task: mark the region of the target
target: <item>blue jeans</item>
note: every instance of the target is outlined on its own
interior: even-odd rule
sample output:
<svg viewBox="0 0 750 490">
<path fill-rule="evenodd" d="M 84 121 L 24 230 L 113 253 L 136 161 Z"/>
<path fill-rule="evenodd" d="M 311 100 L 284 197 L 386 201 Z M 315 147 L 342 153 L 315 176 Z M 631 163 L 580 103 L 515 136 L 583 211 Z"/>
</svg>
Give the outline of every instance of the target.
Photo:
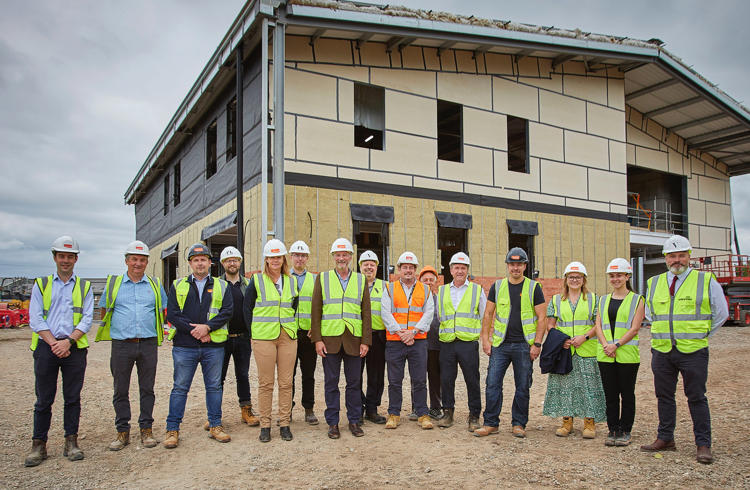
<svg viewBox="0 0 750 490">
<path fill-rule="evenodd" d="M 532 383 L 532 374 L 533 364 L 530 357 L 530 345 L 525 342 L 514 343 L 504 342 L 497 347 L 492 347 L 489 363 L 486 385 L 486 408 L 484 412 L 484 425 L 495 427 L 499 426 L 499 415 L 501 411 L 503 399 L 503 380 L 508 367 L 512 364 L 516 389 L 513 401 L 511 413 L 513 426 L 521 426 L 525 428 L 528 421 L 530 390 Z"/>
<path fill-rule="evenodd" d="M 170 395 L 169 408 L 169 413 L 167 417 L 167 431 L 178 431 L 184 414 L 187 397 L 197 366 L 201 364 L 206 394 L 206 403 L 208 420 L 211 427 L 222 425 L 221 419 L 222 415 L 221 408 L 223 392 L 221 381 L 221 376 L 224 353 L 223 345 L 207 347 L 173 347 L 172 351 L 174 370 L 174 385 Z"/>
</svg>

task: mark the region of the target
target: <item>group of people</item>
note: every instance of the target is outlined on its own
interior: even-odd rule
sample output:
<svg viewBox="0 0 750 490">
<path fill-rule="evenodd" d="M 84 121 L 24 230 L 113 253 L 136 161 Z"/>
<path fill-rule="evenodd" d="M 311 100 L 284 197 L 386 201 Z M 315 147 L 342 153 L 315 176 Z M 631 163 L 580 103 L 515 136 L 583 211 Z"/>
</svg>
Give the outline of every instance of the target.
<svg viewBox="0 0 750 490">
<path fill-rule="evenodd" d="M 310 249 L 302 240 L 288 249 L 276 238 L 265 243 L 263 269 L 248 279 L 241 274 L 242 253 L 230 246 L 219 255 L 224 275 L 211 277 L 211 250 L 201 242 L 190 247 L 186 256 L 192 273 L 169 284 L 167 294 L 159 279 L 145 275 L 150 253 L 147 244 L 134 240 L 125 250 L 126 273 L 109 276 L 99 303 L 103 319 L 95 340 L 110 340 L 116 437 L 108 447 L 115 452 L 130 444 L 129 386 L 134 365 L 137 369 L 140 397 L 139 423 L 141 446 L 149 448 L 159 444 L 152 433 L 155 376 L 165 317 L 169 323 L 174 375 L 163 447 L 176 449 L 188 395 L 197 366 L 201 366 L 205 388 L 208 436 L 222 443 L 232 440 L 222 423 L 223 384 L 232 358 L 242 421 L 260 428 L 259 441 L 271 441 L 273 391 L 278 384 L 278 424 L 281 440 L 290 441 L 296 369 L 301 371 L 301 400 L 306 424 L 317 425 L 314 388 L 317 357 L 321 358 L 324 375 L 325 419 L 329 439 L 340 439 L 340 374 L 344 370 L 346 418 L 351 435 L 362 437 L 364 420 L 395 430 L 401 423 L 404 372 L 408 363 L 411 391 L 411 418 L 423 429 L 454 426 L 456 377 L 460 366 L 468 394 L 467 430 L 480 437 L 498 433 L 505 373 L 512 364 L 515 384 L 510 427 L 515 437 L 526 437 L 533 362 L 540 356 L 555 359 L 545 396 L 544 415 L 563 418 L 557 436 L 571 435 L 574 417 L 584 418 L 583 438 L 596 437 L 595 423 L 606 419 L 609 430 L 606 446 L 628 446 L 635 413 L 635 385 L 640 360 L 637 334 L 643 323 L 651 325 L 652 368 L 660 418 L 656 442 L 640 447 L 645 451 L 674 450 L 675 392 L 678 374 L 682 374 L 694 427 L 698 462 L 712 463 L 710 417 L 705 393 L 708 368 L 708 338 L 728 317 L 726 301 L 713 275 L 689 268 L 691 248 L 687 238 L 672 235 L 663 246 L 668 271 L 650 279 L 645 298 L 632 291 L 630 262 L 617 257 L 606 267 L 612 292 L 598 298 L 586 287 L 587 268 L 578 261 L 566 266 L 562 292 L 546 303 L 540 283 L 525 276 L 529 260 L 525 250 L 515 247 L 506 254 L 507 277 L 494 282 L 486 295 L 480 284 L 469 281 L 470 258 L 461 251 L 450 259 L 451 282 L 438 287 L 438 271 L 428 266 L 420 268 L 416 254 L 406 251 L 396 261 L 397 280 L 390 282 L 376 278 L 380 260 L 371 250 L 359 255 L 359 273 L 352 268 L 354 250 L 350 241 L 340 237 L 330 246 L 334 269 L 316 274 L 307 271 Z M 63 454 L 72 461 L 84 459 L 77 442 L 81 392 L 94 305 L 90 283 L 73 274 L 80 248 L 73 238 L 63 235 L 51 245 L 56 273 L 36 280 L 29 305 L 36 392 L 32 446 L 24 465 L 38 466 L 44 459 L 59 371 L 63 379 L 65 445 Z M 248 372 L 253 352 L 258 374 L 258 415 L 253 411 Z M 483 417 L 479 367 L 480 350 L 489 356 Z M 388 406 L 385 416 L 378 413 L 388 372 Z"/>
</svg>

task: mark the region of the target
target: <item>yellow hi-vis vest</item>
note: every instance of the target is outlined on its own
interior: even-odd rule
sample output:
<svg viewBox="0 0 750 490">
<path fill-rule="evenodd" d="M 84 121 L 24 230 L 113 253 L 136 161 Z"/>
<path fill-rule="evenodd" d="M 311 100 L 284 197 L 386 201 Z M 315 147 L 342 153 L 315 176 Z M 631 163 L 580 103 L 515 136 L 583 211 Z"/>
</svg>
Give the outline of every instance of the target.
<svg viewBox="0 0 750 490">
<path fill-rule="evenodd" d="M 280 337 L 282 326 L 291 339 L 297 339 L 297 322 L 292 304 L 294 295 L 296 291 L 296 280 L 288 276 L 282 276 L 282 291 L 280 295 L 275 284 L 267 274 L 257 273 L 253 275 L 253 283 L 257 293 L 257 297 L 253 311 L 251 334 L 253 340 L 274 340 Z"/>
<path fill-rule="evenodd" d="M 297 328 L 302 330 L 309 331 L 311 327 L 311 308 L 312 298 L 316 276 L 314 273 L 306 272 L 304 277 L 302 286 L 298 292 L 298 305 L 295 317 L 296 319 Z M 292 276 L 295 288 L 297 283 L 296 277 Z"/>
<path fill-rule="evenodd" d="M 361 307 L 366 281 L 362 274 L 352 271 L 348 280 L 346 291 L 342 290 L 341 283 L 335 269 L 320 274 L 322 291 L 323 306 L 321 324 L 321 336 L 327 336 L 331 337 L 343 334 L 345 327 L 355 337 L 362 337 L 362 328 Z"/>
<path fill-rule="evenodd" d="M 95 339 L 95 343 L 104 340 L 112 340 L 110 334 L 111 320 L 114 309 L 116 298 L 125 275 L 114 276 L 110 274 L 107 279 L 107 285 L 106 310 L 105 315 L 102 319 L 102 323 L 98 330 Z M 157 345 L 161 345 L 163 340 L 163 308 L 160 290 L 161 284 L 159 278 L 152 278 L 145 274 L 144 277 L 148 282 L 155 296 L 155 325 L 157 340 Z"/>
<path fill-rule="evenodd" d="M 552 301 L 554 306 L 555 315 L 557 319 L 556 327 L 571 338 L 577 335 L 585 335 L 593 326 L 595 322 L 595 318 L 593 314 L 593 310 L 596 300 L 596 296 L 589 292 L 584 296 L 580 296 L 574 313 L 568 299 L 563 301 L 560 294 L 555 294 Z M 570 348 L 571 354 L 577 354 L 581 357 L 595 357 L 597 354 L 597 343 L 596 339 L 593 335 L 590 339 L 585 341 L 578 349 L 571 345 Z"/>
<path fill-rule="evenodd" d="M 82 280 L 77 275 L 72 294 L 72 300 L 73 324 L 75 328 L 80 322 L 83 315 L 83 302 L 90 289 L 90 281 Z M 42 295 L 43 301 L 43 318 L 46 320 L 51 306 L 53 275 L 43 277 L 36 278 L 36 283 Z M 77 348 L 81 349 L 90 347 L 85 333 L 76 343 Z M 39 336 L 36 332 L 32 332 L 32 338 L 30 346 L 30 350 L 34 351 L 39 343 Z"/>
<path fill-rule="evenodd" d="M 629 291 L 619 308 L 615 320 L 615 334 L 613 339 L 611 328 L 609 322 L 604 323 L 608 316 L 608 311 L 610 300 L 612 295 L 608 294 L 599 298 L 599 312 L 601 319 L 601 329 L 608 344 L 613 344 L 620 341 L 625 334 L 631 327 L 641 296 L 631 291 Z M 639 346 L 639 339 L 637 333 L 628 343 L 624 344 L 617 348 L 615 359 L 605 355 L 602 344 L 598 344 L 597 351 L 597 360 L 600 362 L 607 362 L 630 363 L 632 364 L 640 362 Z"/>
<path fill-rule="evenodd" d="M 438 315 L 440 323 L 439 330 L 439 341 L 444 342 L 452 342 L 457 338 L 463 341 L 474 341 L 480 339 L 481 329 L 481 320 L 479 308 L 481 293 L 481 285 L 474 283 L 467 283 L 468 287 L 455 310 L 451 301 L 450 284 L 440 286 L 438 293 Z"/>
<path fill-rule="evenodd" d="M 223 304 L 223 297 L 227 287 L 226 281 L 217 277 L 213 277 L 213 282 L 211 302 L 209 309 L 208 320 L 214 318 L 219 312 Z M 190 289 L 189 286 L 188 277 L 174 280 L 173 284 L 175 288 L 176 297 L 180 310 L 184 309 L 185 302 Z M 228 336 L 228 328 L 226 323 L 223 326 L 209 333 L 212 343 L 221 343 L 225 342 Z M 176 333 L 177 328 L 172 328 L 168 336 L 168 340 L 172 340 Z"/>
<path fill-rule="evenodd" d="M 370 292 L 371 310 L 371 314 L 372 330 L 386 330 L 381 315 L 382 297 L 384 290 L 384 284 L 382 280 L 376 279 Z"/>
<path fill-rule="evenodd" d="M 493 347 L 497 347 L 504 341 L 511 309 L 509 290 L 507 278 L 496 281 L 495 286 L 496 297 L 495 299 L 496 307 L 493 338 Z M 520 315 L 524 337 L 529 344 L 532 345 L 536 334 L 537 318 L 534 308 L 534 293 L 537 282 L 525 277 L 521 294 Z"/>
<path fill-rule="evenodd" d="M 691 353 L 708 346 L 708 335 L 711 331 L 712 321 L 709 292 L 712 274 L 692 269 L 688 274 L 673 297 L 670 297 L 667 272 L 648 279 L 647 297 L 651 315 L 651 345 L 655 350 L 666 353 L 675 345 L 680 352 Z"/>
</svg>

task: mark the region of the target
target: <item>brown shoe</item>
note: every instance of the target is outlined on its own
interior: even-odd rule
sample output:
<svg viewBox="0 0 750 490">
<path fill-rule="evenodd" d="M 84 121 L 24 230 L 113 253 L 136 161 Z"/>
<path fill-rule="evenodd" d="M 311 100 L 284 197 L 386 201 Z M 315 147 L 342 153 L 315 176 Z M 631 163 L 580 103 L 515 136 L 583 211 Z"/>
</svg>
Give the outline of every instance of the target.
<svg viewBox="0 0 750 490">
<path fill-rule="evenodd" d="M 429 415 L 425 414 L 426 415 L 421 416 L 418 418 L 418 422 L 420 426 L 423 430 L 426 430 L 433 429 L 433 424 Z"/>
<path fill-rule="evenodd" d="M 260 423 L 259 418 L 253 414 L 252 409 L 252 405 L 248 404 L 248 405 L 241 406 L 241 415 L 242 421 L 250 426 L 258 426 Z"/>
<path fill-rule="evenodd" d="M 352 435 L 356 437 L 361 437 L 365 435 L 364 432 L 361 427 L 360 424 L 356 423 L 355 424 L 351 423 L 349 425 L 349 429 Z"/>
<path fill-rule="evenodd" d="M 163 446 L 168 449 L 173 449 L 178 447 L 179 441 L 179 431 L 166 431 L 166 437 L 163 443 Z"/>
<path fill-rule="evenodd" d="M 65 442 L 63 454 L 68 460 L 72 461 L 76 461 L 84 459 L 84 455 L 82 451 L 77 444 L 77 434 L 65 436 Z"/>
<path fill-rule="evenodd" d="M 339 439 L 340 437 L 340 431 L 338 425 L 330 425 L 328 431 L 328 437 L 331 439 Z"/>
<path fill-rule="evenodd" d="M 109 444 L 109 450 L 114 451 L 118 451 L 129 445 L 130 441 L 130 435 L 129 431 L 117 432 L 117 436 L 115 440 Z"/>
<path fill-rule="evenodd" d="M 141 429 L 140 428 L 141 445 L 146 448 L 152 448 L 156 446 L 159 442 L 153 437 L 152 428 L 145 428 Z"/>
<path fill-rule="evenodd" d="M 220 425 L 209 428 L 209 437 L 223 443 L 230 442 L 232 438 L 224 431 L 223 426 Z"/>
<path fill-rule="evenodd" d="M 473 432 L 473 435 L 477 437 L 484 437 L 492 434 L 496 434 L 500 433 L 498 427 L 488 426 L 487 427 L 486 425 L 482 427 L 477 429 Z"/>
<path fill-rule="evenodd" d="M 521 438 L 525 438 L 526 436 L 526 432 L 525 430 L 522 426 L 518 425 L 517 426 L 513 426 L 512 431 L 513 436 L 516 437 Z"/>
<path fill-rule="evenodd" d="M 32 450 L 28 455 L 25 460 L 24 466 L 31 467 L 38 466 L 43 460 L 47 459 L 46 442 L 40 439 L 32 439 Z"/>
<path fill-rule="evenodd" d="M 665 441 L 657 438 L 652 444 L 640 446 L 640 450 L 646 452 L 672 451 L 676 451 L 676 449 L 674 441 Z"/>
<path fill-rule="evenodd" d="M 710 447 L 706 446 L 698 446 L 697 449 L 696 458 L 697 462 L 704 464 L 712 464 L 714 460 Z"/>
<path fill-rule="evenodd" d="M 318 425 L 319 421 L 314 412 L 312 408 L 308 409 L 306 407 L 305 412 L 305 416 L 304 418 L 306 423 L 310 425 Z"/>
</svg>

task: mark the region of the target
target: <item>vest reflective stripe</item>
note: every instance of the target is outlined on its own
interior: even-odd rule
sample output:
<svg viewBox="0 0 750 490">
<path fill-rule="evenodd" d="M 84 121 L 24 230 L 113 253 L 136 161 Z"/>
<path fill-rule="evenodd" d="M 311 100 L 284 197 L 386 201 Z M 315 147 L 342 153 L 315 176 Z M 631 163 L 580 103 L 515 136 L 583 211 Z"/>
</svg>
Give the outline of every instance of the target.
<svg viewBox="0 0 750 490">
<path fill-rule="evenodd" d="M 382 319 L 381 312 L 382 303 L 381 302 L 384 289 L 384 283 L 381 279 L 376 279 L 370 292 L 371 310 L 371 314 L 372 330 L 379 330 L 381 331 L 385 329 L 384 323 Z"/>
<path fill-rule="evenodd" d="M 408 299 L 400 281 L 387 284 L 388 291 L 391 301 L 391 311 L 395 320 L 401 327 L 409 330 L 413 330 L 423 315 L 425 301 L 431 296 L 426 285 L 418 281 L 413 286 L 411 298 Z M 400 341 L 401 339 L 398 334 L 392 333 L 386 331 L 386 339 L 390 341 Z M 427 332 L 421 332 L 415 335 L 414 339 L 423 339 L 427 337 Z"/>
<path fill-rule="evenodd" d="M 593 311 L 596 298 L 590 291 L 585 297 L 579 297 L 578 303 L 574 312 L 568 299 L 563 301 L 560 294 L 556 294 L 552 300 L 554 307 L 557 320 L 556 327 L 558 329 L 572 338 L 577 335 L 585 335 L 594 325 Z M 595 357 L 597 354 L 597 342 L 594 336 L 585 342 L 578 348 L 570 347 L 571 354 L 577 354 L 581 357 Z"/>
<path fill-rule="evenodd" d="M 96 343 L 102 340 L 112 340 L 110 335 L 111 321 L 115 303 L 121 285 L 125 275 L 108 275 L 107 282 L 106 312 L 101 321 L 102 322 L 97 332 L 95 339 Z M 163 340 L 163 322 L 164 324 L 162 298 L 160 292 L 160 288 L 161 284 L 158 278 L 153 279 L 146 275 L 144 277 L 149 283 L 155 298 L 155 327 L 157 339 L 157 345 L 161 345 Z"/>
<path fill-rule="evenodd" d="M 209 308 L 208 321 L 218 314 L 223 304 L 223 296 L 227 286 L 226 281 L 217 277 L 213 277 L 212 297 L 211 304 Z M 179 309 L 183 310 L 190 286 L 187 276 L 181 279 L 177 279 L 173 282 Z M 212 342 L 217 343 L 225 342 L 228 336 L 228 328 L 226 323 L 223 326 L 209 333 Z M 176 328 L 171 328 L 168 336 L 168 340 L 172 340 L 176 333 Z"/>
<path fill-rule="evenodd" d="M 362 330 L 361 305 L 366 281 L 363 275 L 352 271 L 345 291 L 343 290 L 338 275 L 334 269 L 320 274 L 323 297 L 323 306 L 321 324 L 321 336 L 341 336 L 346 328 L 354 337 L 362 337 Z"/>
<path fill-rule="evenodd" d="M 457 338 L 463 341 L 473 341 L 479 339 L 481 332 L 481 318 L 479 312 L 479 306 L 481 294 L 481 287 L 475 283 L 469 283 L 456 309 L 454 309 L 451 299 L 450 284 L 441 286 L 438 292 L 438 315 L 440 323 L 439 330 L 439 341 L 444 342 L 452 342 Z"/>
<path fill-rule="evenodd" d="M 511 308 L 508 282 L 507 278 L 496 281 L 495 286 L 496 297 L 495 298 L 496 307 L 493 338 L 493 346 L 497 347 L 504 341 L 507 329 Z M 536 333 L 537 319 L 534 307 L 534 293 L 537 282 L 528 278 L 524 277 L 524 281 L 521 296 L 520 315 L 522 328 L 525 340 L 532 346 Z"/>
<path fill-rule="evenodd" d="M 599 298 L 599 312 L 601 319 L 601 329 L 608 344 L 613 344 L 620 341 L 625 334 L 631 327 L 641 296 L 631 291 L 629 291 L 619 308 L 615 320 L 615 330 L 613 339 L 611 328 L 608 323 L 605 326 L 605 318 L 608 318 L 608 311 L 610 300 L 612 295 L 610 294 Z M 619 363 L 640 363 L 639 344 L 637 333 L 630 341 L 617 348 L 615 358 L 611 358 L 605 354 L 602 346 L 598 343 L 597 352 L 597 360 L 600 362 L 614 362 L 615 360 Z"/>
<path fill-rule="evenodd" d="M 708 346 L 708 335 L 711 330 L 712 318 L 709 293 L 712 274 L 701 271 L 691 270 L 673 297 L 669 293 L 669 287 L 666 273 L 648 279 L 647 299 L 651 313 L 651 345 L 654 349 L 665 353 L 671 351 L 673 344 L 680 352 L 691 353 Z"/>
<path fill-rule="evenodd" d="M 257 273 L 253 275 L 253 283 L 257 293 L 257 297 L 253 313 L 251 332 L 252 340 L 273 340 L 278 339 L 282 326 L 292 340 L 297 338 L 297 322 L 292 304 L 293 295 L 297 288 L 292 285 L 296 281 L 288 276 L 282 276 L 282 291 L 280 295 L 272 279 L 264 274 Z"/>
<path fill-rule="evenodd" d="M 83 315 L 83 302 L 90 289 L 90 282 L 82 280 L 77 275 L 72 293 L 72 309 L 73 323 L 74 327 L 78 325 L 82 319 Z M 43 302 L 42 314 L 45 321 L 48 316 L 52 298 L 52 285 L 54 277 L 53 274 L 45 277 L 40 277 L 36 279 L 36 283 L 42 296 Z M 87 335 L 83 334 L 80 339 L 76 341 L 77 348 L 81 349 L 89 347 Z M 36 332 L 32 332 L 32 337 L 30 346 L 30 350 L 34 351 L 38 345 L 39 340 L 39 336 Z"/>
<path fill-rule="evenodd" d="M 311 309 L 312 297 L 316 275 L 306 271 L 302 286 L 298 292 L 298 306 L 295 316 L 297 328 L 302 330 L 309 331 L 311 327 Z M 297 282 L 296 277 L 292 276 L 292 281 L 296 289 Z"/>
</svg>

